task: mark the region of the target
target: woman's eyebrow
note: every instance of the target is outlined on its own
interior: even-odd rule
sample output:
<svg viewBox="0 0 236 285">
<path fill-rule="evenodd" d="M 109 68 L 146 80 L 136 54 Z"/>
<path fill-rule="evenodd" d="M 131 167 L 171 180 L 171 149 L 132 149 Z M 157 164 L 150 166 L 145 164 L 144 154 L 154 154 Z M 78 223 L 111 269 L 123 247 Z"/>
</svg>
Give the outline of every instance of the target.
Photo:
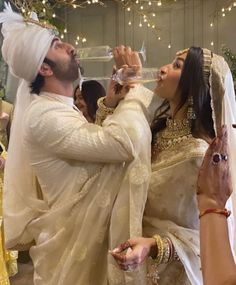
<svg viewBox="0 0 236 285">
<path fill-rule="evenodd" d="M 183 62 L 184 64 L 185 60 L 183 58 L 179 57 L 177 57 L 176 60 L 179 60 Z"/>
</svg>

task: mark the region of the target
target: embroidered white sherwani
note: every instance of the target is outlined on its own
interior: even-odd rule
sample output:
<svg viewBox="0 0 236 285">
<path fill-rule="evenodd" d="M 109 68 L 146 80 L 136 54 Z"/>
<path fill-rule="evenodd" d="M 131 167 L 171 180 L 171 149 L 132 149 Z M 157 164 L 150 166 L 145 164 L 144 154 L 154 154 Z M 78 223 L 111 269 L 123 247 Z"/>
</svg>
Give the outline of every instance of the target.
<svg viewBox="0 0 236 285">
<path fill-rule="evenodd" d="M 29 242 L 35 240 L 36 245 L 31 247 L 30 252 L 35 268 L 34 285 L 108 285 L 107 271 L 109 271 L 109 284 L 130 284 L 135 284 L 135 278 L 145 278 L 141 271 L 134 274 L 132 278 L 119 269 L 112 262 L 108 267 L 108 249 L 116 246 L 128 238 L 142 235 L 142 217 L 147 195 L 150 172 L 150 154 L 151 136 L 148 122 L 153 118 L 147 107 L 152 99 L 151 92 L 140 86 L 138 94 L 134 89 L 119 105 L 114 113 L 105 120 L 102 127 L 88 123 L 81 113 L 73 109 L 68 98 L 49 93 L 42 93 L 33 100 L 24 117 L 24 135 L 25 146 L 28 150 L 29 161 L 41 187 L 41 193 L 14 193 L 14 206 L 11 204 L 13 197 L 6 197 L 6 233 L 8 247 Z"/>
</svg>

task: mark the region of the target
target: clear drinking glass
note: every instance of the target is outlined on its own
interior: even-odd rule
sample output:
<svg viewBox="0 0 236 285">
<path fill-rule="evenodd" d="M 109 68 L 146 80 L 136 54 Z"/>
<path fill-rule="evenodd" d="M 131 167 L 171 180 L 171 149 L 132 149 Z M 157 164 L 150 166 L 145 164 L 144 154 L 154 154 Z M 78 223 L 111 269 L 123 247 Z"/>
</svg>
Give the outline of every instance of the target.
<svg viewBox="0 0 236 285">
<path fill-rule="evenodd" d="M 77 54 L 77 58 L 81 61 L 97 61 L 106 62 L 110 61 L 113 57 L 112 48 L 109 46 L 107 45 L 103 45 L 105 46 L 98 46 L 81 48 L 77 48 L 76 50 Z M 144 42 L 141 48 L 138 52 L 142 57 L 143 61 L 146 61 L 146 52 L 144 44 Z"/>
<path fill-rule="evenodd" d="M 111 80 L 111 79 L 122 85 L 129 83 L 131 84 L 134 83 L 141 83 L 143 84 L 153 82 L 158 82 L 159 76 L 159 72 L 158 68 L 143 68 L 139 69 L 139 68 L 135 66 L 133 67 L 127 67 L 119 69 L 115 74 L 110 77 L 109 76 L 101 77 L 83 77 L 82 76 L 81 81 L 95 80 L 99 81 L 104 80 Z"/>
</svg>

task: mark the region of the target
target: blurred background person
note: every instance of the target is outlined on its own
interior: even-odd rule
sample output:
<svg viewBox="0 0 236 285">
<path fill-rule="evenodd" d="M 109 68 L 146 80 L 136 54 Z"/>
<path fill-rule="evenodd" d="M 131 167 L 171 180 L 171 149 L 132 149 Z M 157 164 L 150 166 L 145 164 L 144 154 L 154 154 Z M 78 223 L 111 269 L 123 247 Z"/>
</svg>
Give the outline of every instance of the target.
<svg viewBox="0 0 236 285">
<path fill-rule="evenodd" d="M 10 130 L 11 120 L 12 122 L 13 105 L 5 101 L 0 98 L 0 284 L 6 285 L 10 284 L 9 280 L 9 276 L 14 276 L 17 272 L 17 251 L 8 251 L 5 249 L 4 228 L 2 208 L 3 183 L 4 170 L 7 154 L 6 150 L 8 146 Z"/>
<path fill-rule="evenodd" d="M 106 91 L 102 84 L 101 85 L 98 81 L 92 80 L 88 80 L 90 81 L 85 81 L 82 83 L 82 87 L 80 91 L 80 85 L 79 85 L 75 88 L 74 95 L 74 103 L 78 109 L 82 112 L 87 121 L 93 123 L 95 122 L 96 112 L 98 107 L 97 102 L 97 100 L 101 97 L 107 96 L 106 95 Z"/>
</svg>

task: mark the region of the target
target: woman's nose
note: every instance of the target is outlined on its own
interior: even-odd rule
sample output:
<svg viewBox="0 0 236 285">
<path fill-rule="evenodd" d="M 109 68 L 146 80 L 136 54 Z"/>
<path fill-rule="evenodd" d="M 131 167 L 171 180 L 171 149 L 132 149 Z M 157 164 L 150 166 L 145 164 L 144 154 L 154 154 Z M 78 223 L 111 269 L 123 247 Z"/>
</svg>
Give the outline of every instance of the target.
<svg viewBox="0 0 236 285">
<path fill-rule="evenodd" d="M 160 69 L 160 73 L 161 75 L 165 75 L 167 73 L 168 69 L 169 68 L 165 65 L 164 67 L 163 65 Z"/>
<path fill-rule="evenodd" d="M 160 69 L 160 71 L 159 75 L 160 79 L 162 79 L 167 75 L 168 71 L 168 66 L 166 65 L 167 66 L 162 66 Z"/>
</svg>

